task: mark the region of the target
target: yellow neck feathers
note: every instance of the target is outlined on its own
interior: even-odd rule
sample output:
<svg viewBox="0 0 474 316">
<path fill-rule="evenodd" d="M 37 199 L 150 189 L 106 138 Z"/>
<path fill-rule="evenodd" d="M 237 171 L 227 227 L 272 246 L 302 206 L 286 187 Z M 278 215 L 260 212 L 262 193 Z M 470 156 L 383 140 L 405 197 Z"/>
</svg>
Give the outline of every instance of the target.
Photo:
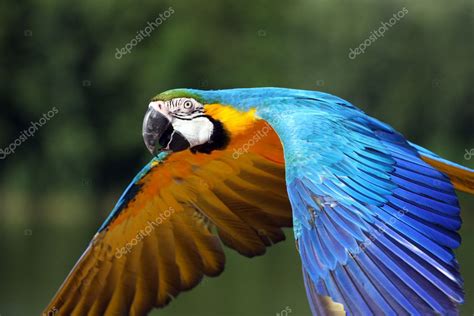
<svg viewBox="0 0 474 316">
<path fill-rule="evenodd" d="M 256 122 L 257 118 L 255 114 L 257 110 L 251 109 L 246 112 L 242 112 L 237 110 L 233 107 L 220 104 L 208 104 L 204 106 L 206 114 L 210 115 L 213 118 L 220 121 L 224 126 L 227 131 L 233 135 L 244 133 L 250 129 L 252 125 Z"/>
</svg>

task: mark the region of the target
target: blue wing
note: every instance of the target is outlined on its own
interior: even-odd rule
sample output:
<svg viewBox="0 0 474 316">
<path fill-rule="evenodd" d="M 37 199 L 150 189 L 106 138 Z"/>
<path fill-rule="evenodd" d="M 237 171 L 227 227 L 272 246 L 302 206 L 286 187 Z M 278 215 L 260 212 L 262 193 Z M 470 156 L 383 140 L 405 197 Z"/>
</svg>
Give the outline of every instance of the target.
<svg viewBox="0 0 474 316">
<path fill-rule="evenodd" d="M 269 122 L 277 132 L 284 146 L 288 192 L 293 210 L 294 228 L 302 261 L 306 287 L 313 314 L 321 314 L 322 298 L 329 298 L 336 303 L 341 303 L 346 312 L 353 315 L 408 314 L 457 314 L 457 305 L 463 302 L 462 280 L 453 250 L 461 244 L 457 231 L 461 224 L 459 203 L 449 178 L 423 161 L 415 148 L 389 126 L 368 116 L 344 100 L 326 94 L 315 94 L 306 96 L 274 98 L 271 106 L 260 108 L 258 114 Z"/>
</svg>

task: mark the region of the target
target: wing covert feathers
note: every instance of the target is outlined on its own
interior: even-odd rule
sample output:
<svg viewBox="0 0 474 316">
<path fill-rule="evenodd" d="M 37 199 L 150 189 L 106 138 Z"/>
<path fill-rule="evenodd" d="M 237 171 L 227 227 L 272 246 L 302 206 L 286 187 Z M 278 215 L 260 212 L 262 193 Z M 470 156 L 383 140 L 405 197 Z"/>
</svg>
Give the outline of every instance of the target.
<svg viewBox="0 0 474 316">
<path fill-rule="evenodd" d="M 181 292 L 189 290 L 196 286 L 204 276 L 217 276 L 224 270 L 225 259 L 222 243 L 248 257 L 262 255 L 268 246 L 285 239 L 282 227 L 291 227 L 291 210 L 286 192 L 284 164 L 281 143 L 273 131 L 252 146 L 244 146 L 253 135 L 268 125 L 262 121 L 255 121 L 249 130 L 234 137 L 226 150 L 213 152 L 208 155 L 183 152 L 169 156 L 164 162 L 153 162 L 147 170 L 131 187 L 127 201 L 93 239 L 47 308 L 43 313 L 53 312 L 57 315 L 145 315 L 154 307 L 163 307 Z M 234 151 L 246 148 L 236 156 Z"/>
</svg>

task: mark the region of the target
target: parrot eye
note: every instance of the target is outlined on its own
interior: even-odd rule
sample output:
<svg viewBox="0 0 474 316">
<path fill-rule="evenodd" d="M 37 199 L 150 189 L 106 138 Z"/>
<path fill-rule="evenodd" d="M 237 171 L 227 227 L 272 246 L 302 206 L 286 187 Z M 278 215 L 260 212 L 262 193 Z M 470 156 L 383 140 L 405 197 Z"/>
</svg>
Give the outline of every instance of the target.
<svg viewBox="0 0 474 316">
<path fill-rule="evenodd" d="M 193 102 L 190 100 L 188 100 L 184 102 L 183 107 L 186 109 L 191 109 L 193 106 Z"/>
</svg>

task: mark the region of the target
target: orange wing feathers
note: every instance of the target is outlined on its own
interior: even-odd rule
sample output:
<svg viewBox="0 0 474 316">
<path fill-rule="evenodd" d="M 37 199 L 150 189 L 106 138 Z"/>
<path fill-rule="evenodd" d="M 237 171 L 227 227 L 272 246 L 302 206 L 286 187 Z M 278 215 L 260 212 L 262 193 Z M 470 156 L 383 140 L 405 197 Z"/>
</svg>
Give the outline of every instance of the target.
<svg viewBox="0 0 474 316">
<path fill-rule="evenodd" d="M 291 227 L 291 211 L 286 191 L 282 146 L 277 135 L 265 122 L 247 117 L 244 124 L 248 124 L 245 131 L 238 129 L 232 133 L 231 142 L 226 150 L 215 151 L 208 155 L 182 152 L 171 155 L 165 162 L 155 165 L 141 181 L 142 186 L 136 195 L 106 229 L 97 234 L 44 313 L 56 310 L 56 315 L 143 315 L 153 308 L 164 306 L 182 291 L 189 290 L 198 284 L 204 275 L 217 276 L 223 271 L 225 259 L 220 241 L 242 254 L 250 257 L 263 254 L 268 246 L 285 238 L 281 227 Z"/>
<path fill-rule="evenodd" d="M 455 188 L 455 189 L 472 194 L 474 194 L 474 172 L 445 163 L 441 161 L 430 158 L 422 154 L 421 157 L 423 160 L 438 170 L 446 174 L 450 179 Z"/>
</svg>

